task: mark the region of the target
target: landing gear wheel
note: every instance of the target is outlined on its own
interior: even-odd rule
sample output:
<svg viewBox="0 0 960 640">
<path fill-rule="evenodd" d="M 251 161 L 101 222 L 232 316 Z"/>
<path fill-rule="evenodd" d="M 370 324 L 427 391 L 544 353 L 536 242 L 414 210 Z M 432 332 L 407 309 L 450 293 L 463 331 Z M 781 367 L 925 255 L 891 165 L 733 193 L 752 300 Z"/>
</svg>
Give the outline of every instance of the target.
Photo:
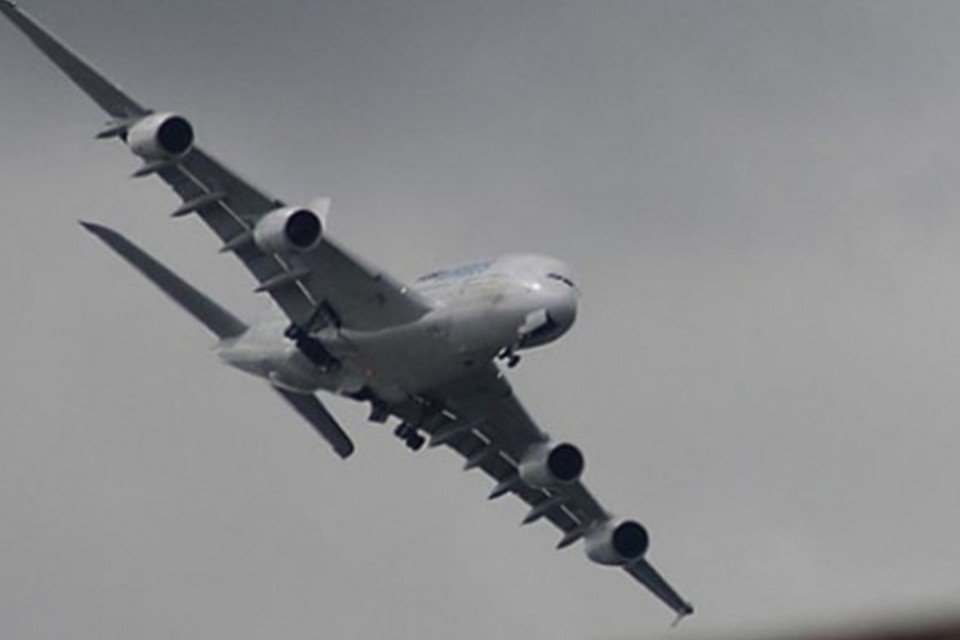
<svg viewBox="0 0 960 640">
<path fill-rule="evenodd" d="M 516 354 L 513 347 L 506 347 L 496 356 L 500 360 L 506 361 L 508 368 L 514 368 L 519 364 L 521 357 Z"/>
<path fill-rule="evenodd" d="M 394 435 L 405 442 L 407 447 L 414 451 L 420 450 L 426 442 L 425 438 L 419 434 L 416 428 L 406 422 L 402 422 L 394 429 Z"/>
<path fill-rule="evenodd" d="M 419 451 L 424 445 L 426 441 L 424 437 L 418 434 L 414 433 L 407 438 L 406 443 L 409 448 L 413 451 Z"/>
<path fill-rule="evenodd" d="M 371 401 L 371 410 L 368 419 L 370 422 L 382 423 L 386 422 L 390 415 L 389 406 L 382 402 L 375 400 Z"/>
</svg>

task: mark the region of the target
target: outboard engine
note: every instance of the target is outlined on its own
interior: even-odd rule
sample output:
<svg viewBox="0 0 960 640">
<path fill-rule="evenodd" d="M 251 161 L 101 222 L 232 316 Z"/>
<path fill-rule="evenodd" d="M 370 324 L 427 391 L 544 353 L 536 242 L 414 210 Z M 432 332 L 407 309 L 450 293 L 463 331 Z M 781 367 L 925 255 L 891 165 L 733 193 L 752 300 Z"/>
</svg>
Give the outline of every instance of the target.
<svg viewBox="0 0 960 640">
<path fill-rule="evenodd" d="M 634 520 L 608 520 L 592 530 L 585 538 L 585 548 L 587 555 L 592 561 L 606 565 L 622 565 L 631 563 L 640 559 L 646 551 L 649 545 L 649 537 L 645 528 Z"/>
<path fill-rule="evenodd" d="M 173 113 L 160 113 L 147 116 L 132 125 L 126 133 L 126 143 L 134 153 L 148 161 L 169 160 L 179 159 L 187 155 L 194 146 L 194 129 L 186 118 Z"/>
</svg>

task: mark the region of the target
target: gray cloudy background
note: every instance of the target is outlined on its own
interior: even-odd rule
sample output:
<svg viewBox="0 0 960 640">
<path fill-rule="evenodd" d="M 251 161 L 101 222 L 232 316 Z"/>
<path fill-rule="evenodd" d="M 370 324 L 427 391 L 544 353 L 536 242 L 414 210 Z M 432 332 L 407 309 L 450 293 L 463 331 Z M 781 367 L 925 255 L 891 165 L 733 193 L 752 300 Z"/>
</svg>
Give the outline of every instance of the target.
<svg viewBox="0 0 960 640">
<path fill-rule="evenodd" d="M 587 482 L 609 508 L 647 522 L 653 537 L 650 558 L 698 608 L 696 615 L 671 632 L 669 611 L 622 574 L 588 564 L 579 549 L 555 553 L 556 533 L 544 523 L 518 530 L 524 508 L 516 501 L 485 502 L 489 482 L 444 450 L 410 454 L 383 428 L 367 425 L 362 407 L 332 402 L 360 449 L 343 463 L 260 382 L 224 368 L 208 353 L 209 335 L 74 224 L 88 218 L 118 227 L 233 309 L 251 318 L 265 313 L 249 277 L 197 220 L 169 221 L 176 200 L 159 181 L 127 181 L 137 162 L 121 147 L 90 140 L 104 117 L 11 26 L 0 22 L 0 175 L 6 209 L 0 243 L 0 287 L 4 298 L 0 420 L 0 624 L 4 638 L 606 638 L 709 637 L 948 613 L 960 603 L 960 424 L 960 6 L 951 2 L 622 2 L 426 0 L 171 0 L 152 2 L 24 0 L 24 6 L 144 103 L 192 116 L 206 147 L 274 194 L 294 202 L 324 194 L 334 198 L 333 234 L 401 279 L 467 258 L 529 249 L 565 258 L 578 269 L 583 296 L 579 323 L 565 340 L 529 356 L 510 378 L 532 412 L 550 433 L 579 442 L 588 456 Z"/>
</svg>

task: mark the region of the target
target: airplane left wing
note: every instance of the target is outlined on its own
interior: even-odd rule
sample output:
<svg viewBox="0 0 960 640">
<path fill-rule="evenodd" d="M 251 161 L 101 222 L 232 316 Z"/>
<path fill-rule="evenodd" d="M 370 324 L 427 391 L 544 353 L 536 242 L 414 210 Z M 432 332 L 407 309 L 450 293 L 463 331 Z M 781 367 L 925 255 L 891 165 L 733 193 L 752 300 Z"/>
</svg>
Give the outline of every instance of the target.
<svg viewBox="0 0 960 640">
<path fill-rule="evenodd" d="M 235 253 L 258 281 L 257 291 L 268 293 L 296 326 L 309 330 L 323 323 L 340 325 L 360 330 L 371 330 L 412 321 L 430 310 L 425 301 L 382 272 L 360 261 L 325 236 L 316 248 L 305 252 L 281 256 L 260 250 L 254 241 L 253 230 L 262 217 L 283 206 L 282 202 L 257 188 L 200 148 L 194 147 L 181 158 L 147 162 L 133 175 L 137 177 L 156 174 L 180 196 L 184 204 L 173 212 L 174 217 L 196 214 L 213 230 L 223 243 L 223 251 Z M 69 49 L 10 0 L 0 0 L 0 11 L 35 43 L 40 50 L 113 119 L 98 137 L 126 137 L 129 129 L 154 112 L 130 97 Z"/>
<path fill-rule="evenodd" d="M 549 442 L 548 436 L 539 429 L 515 396 L 509 384 L 494 363 L 487 367 L 427 393 L 417 402 L 410 402 L 390 408 L 396 416 L 430 434 L 430 446 L 447 445 L 466 458 L 465 470 L 480 468 L 497 482 L 490 495 L 491 500 L 512 493 L 532 507 L 521 524 L 529 524 L 545 517 L 564 534 L 556 547 L 563 548 L 589 536 L 611 521 L 611 517 L 580 481 L 537 488 L 522 481 L 519 472 L 521 463 L 532 448 Z M 645 558 L 623 564 L 623 569 L 651 591 L 681 618 L 693 612 L 693 607 L 681 597 Z"/>
</svg>

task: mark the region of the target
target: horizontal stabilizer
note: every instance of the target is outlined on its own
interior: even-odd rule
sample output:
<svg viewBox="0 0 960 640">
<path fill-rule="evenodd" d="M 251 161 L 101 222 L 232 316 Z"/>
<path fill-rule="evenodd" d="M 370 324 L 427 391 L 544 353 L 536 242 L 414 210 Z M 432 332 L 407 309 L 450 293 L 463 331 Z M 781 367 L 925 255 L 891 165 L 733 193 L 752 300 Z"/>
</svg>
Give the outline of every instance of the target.
<svg viewBox="0 0 960 640">
<path fill-rule="evenodd" d="M 92 223 L 82 222 L 83 227 L 98 237 L 125 260 L 138 270 L 221 339 L 235 337 L 245 332 L 248 327 L 228 311 L 210 299 L 120 234 L 106 227 Z"/>
<path fill-rule="evenodd" d="M 348 435 L 344 431 L 315 395 L 295 393 L 275 387 L 276 391 L 303 417 L 311 424 L 314 428 L 331 446 L 341 458 L 346 458 L 354 452 L 354 446 Z"/>
</svg>

